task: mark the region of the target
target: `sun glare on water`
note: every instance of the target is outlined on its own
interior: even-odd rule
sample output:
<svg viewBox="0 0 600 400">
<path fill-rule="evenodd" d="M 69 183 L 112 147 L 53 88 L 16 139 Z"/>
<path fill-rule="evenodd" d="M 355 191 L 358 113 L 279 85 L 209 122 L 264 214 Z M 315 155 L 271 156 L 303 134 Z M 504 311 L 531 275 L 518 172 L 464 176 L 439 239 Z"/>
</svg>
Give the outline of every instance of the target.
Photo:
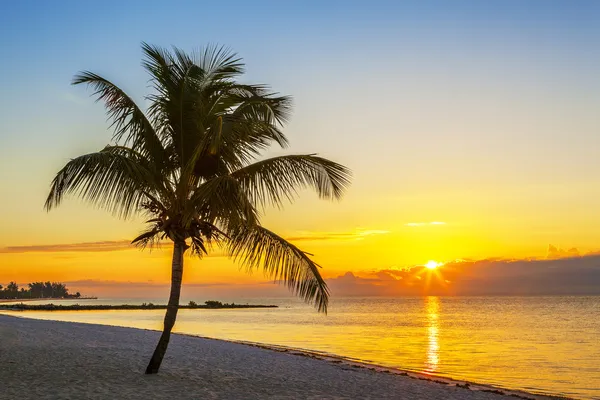
<svg viewBox="0 0 600 400">
<path fill-rule="evenodd" d="M 435 269 L 441 265 L 442 264 L 435 261 L 431 260 L 425 264 L 425 267 L 432 270 Z"/>
</svg>

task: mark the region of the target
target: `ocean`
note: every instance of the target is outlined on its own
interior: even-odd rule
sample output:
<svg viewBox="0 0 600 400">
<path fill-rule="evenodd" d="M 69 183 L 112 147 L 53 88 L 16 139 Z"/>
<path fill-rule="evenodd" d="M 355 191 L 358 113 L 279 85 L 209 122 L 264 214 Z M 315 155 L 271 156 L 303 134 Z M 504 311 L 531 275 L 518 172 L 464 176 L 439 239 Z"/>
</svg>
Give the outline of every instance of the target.
<svg viewBox="0 0 600 400">
<path fill-rule="evenodd" d="M 217 299 L 239 303 L 280 305 L 274 309 L 180 310 L 174 332 L 224 339 L 280 345 L 329 353 L 376 364 L 532 392 L 600 400 L 600 296 L 512 297 L 428 297 L 391 298 L 332 298 L 328 315 L 319 314 L 312 308 L 294 299 Z M 33 318 L 92 323 L 161 330 L 164 310 L 136 311 L 24 312 L 17 315 Z M 58 300 L 53 303 L 118 304 L 141 304 L 139 299 Z M 165 304 L 167 299 L 152 299 L 154 304 Z"/>
</svg>

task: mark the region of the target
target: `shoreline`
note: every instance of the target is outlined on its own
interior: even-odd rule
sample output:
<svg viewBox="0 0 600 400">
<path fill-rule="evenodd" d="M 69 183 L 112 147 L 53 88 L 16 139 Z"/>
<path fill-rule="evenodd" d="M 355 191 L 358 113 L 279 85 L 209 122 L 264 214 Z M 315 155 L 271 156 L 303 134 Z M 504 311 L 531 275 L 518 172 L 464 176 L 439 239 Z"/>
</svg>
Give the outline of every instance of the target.
<svg viewBox="0 0 600 400">
<path fill-rule="evenodd" d="M 198 335 L 179 333 L 173 333 L 173 335 L 177 335 L 229 343 L 239 344 L 282 353 L 286 353 L 301 357 L 308 357 L 313 359 L 351 367 L 365 369 L 379 373 L 389 374 L 439 384 L 457 387 L 469 390 L 497 394 L 510 397 L 531 400 L 577 400 L 571 397 L 564 396 L 541 392 L 532 392 L 516 389 L 511 389 L 490 384 L 480 383 L 443 376 L 422 371 L 391 367 L 381 365 L 341 355 L 317 351 L 308 349 L 239 340 L 221 339 Z M 161 332 L 148 329 L 141 329 L 146 331 Z M 127 328 L 130 329 L 139 329 L 141 328 Z"/>
<path fill-rule="evenodd" d="M 509 389 L 504 387 L 470 381 L 451 378 L 426 372 L 400 368 L 389 367 L 364 361 L 354 359 L 350 357 L 334 354 L 324 353 L 308 349 L 290 347 L 243 341 L 226 340 L 193 335 L 181 334 L 186 336 L 199 337 L 204 339 L 221 341 L 246 345 L 272 351 L 282 352 L 304 357 L 309 357 L 314 359 L 332 362 L 337 364 L 342 363 L 354 368 L 364 368 L 376 372 L 390 374 L 426 381 L 433 383 L 458 387 L 464 389 L 498 394 L 515 398 L 538 400 L 548 399 L 557 400 L 574 400 L 573 398 L 564 396 L 540 392 L 531 392 L 515 389 Z"/>
<path fill-rule="evenodd" d="M 5 305 L 0 305 L 0 311 L 14 311 L 18 312 L 37 311 L 93 311 L 116 310 L 165 310 L 169 307 L 165 305 L 146 304 L 138 305 L 123 304 L 121 305 L 78 305 L 80 304 L 68 305 L 43 304 L 37 305 L 27 305 L 20 303 Z M 276 305 L 262 305 L 240 304 L 228 304 L 226 303 L 215 306 L 211 305 L 180 305 L 178 309 L 198 309 L 211 310 L 234 309 L 247 309 L 270 308 L 280 308 Z"/>
<path fill-rule="evenodd" d="M 439 387 L 449 391 L 460 390 L 461 394 L 458 398 L 478 398 L 477 396 L 485 394 L 494 394 L 496 399 L 505 398 L 516 398 L 537 400 L 548 399 L 572 399 L 568 397 L 544 393 L 505 388 L 497 386 L 450 378 L 424 372 L 383 366 L 339 355 L 331 354 L 307 349 L 245 341 L 219 339 L 198 335 L 177 333 L 173 333 L 173 337 L 186 338 L 199 341 L 208 341 L 215 342 L 219 346 L 236 345 L 268 351 L 272 354 L 282 354 L 293 356 L 296 364 L 304 359 L 316 361 L 322 365 L 333 365 L 342 370 L 347 371 L 374 373 L 380 378 L 384 376 L 399 380 L 400 384 L 407 384 L 411 381 L 426 384 L 429 391 Z M 40 320 L 22 315 L 14 315 L 3 313 L 0 318 L 4 316 L 20 320 L 35 321 L 41 323 L 48 323 L 65 324 L 66 327 L 73 326 L 113 328 L 130 332 L 145 332 L 156 334 L 161 331 L 151 329 L 129 328 L 110 325 L 105 325 L 75 322 L 67 322 L 47 320 Z M 151 351 L 154 347 L 146 349 L 137 349 L 147 352 Z M 168 367 L 163 367 L 163 372 L 168 374 Z"/>
</svg>

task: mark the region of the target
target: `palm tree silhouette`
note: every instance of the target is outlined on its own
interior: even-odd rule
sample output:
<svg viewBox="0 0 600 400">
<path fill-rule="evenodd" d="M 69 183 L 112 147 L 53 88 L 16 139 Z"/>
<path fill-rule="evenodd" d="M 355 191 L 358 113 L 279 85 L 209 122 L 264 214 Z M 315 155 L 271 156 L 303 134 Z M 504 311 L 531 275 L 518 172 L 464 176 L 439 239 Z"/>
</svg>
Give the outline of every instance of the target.
<svg viewBox="0 0 600 400">
<path fill-rule="evenodd" d="M 184 255 L 187 250 L 200 257 L 217 247 L 249 270 L 262 267 L 268 276 L 287 285 L 293 292 L 323 312 L 327 311 L 329 292 L 316 264 L 307 253 L 260 225 L 259 214 L 269 205 L 279 206 L 294 199 L 299 188 L 312 187 L 323 199 L 339 199 L 350 180 L 350 172 L 344 166 L 312 154 L 280 156 L 256 161 L 261 152 L 274 143 L 285 148 L 289 143 L 281 129 L 291 111 L 291 98 L 270 92 L 268 86 L 241 84 L 235 79 L 243 73 L 244 64 L 235 54 L 222 47 L 210 46 L 195 54 L 188 54 L 175 47 L 172 51 L 142 43 L 144 58 L 142 65 L 151 76 L 152 93 L 146 97 L 149 105 L 146 113 L 121 89 L 103 77 L 90 72 L 82 72 L 74 77 L 73 84 L 85 84 L 93 88 L 98 101 L 103 101 L 114 130 L 113 143 L 99 151 L 74 158 L 61 169 L 53 180 L 45 205 L 48 211 L 59 205 L 66 194 L 74 194 L 89 202 L 107 209 L 124 219 L 139 212 L 148 215 L 148 228 L 131 242 L 141 247 L 153 246 L 169 238 L 173 243 L 171 288 L 162 334 L 146 370 L 147 374 L 157 373 L 167 348 L 179 305 Z"/>
</svg>

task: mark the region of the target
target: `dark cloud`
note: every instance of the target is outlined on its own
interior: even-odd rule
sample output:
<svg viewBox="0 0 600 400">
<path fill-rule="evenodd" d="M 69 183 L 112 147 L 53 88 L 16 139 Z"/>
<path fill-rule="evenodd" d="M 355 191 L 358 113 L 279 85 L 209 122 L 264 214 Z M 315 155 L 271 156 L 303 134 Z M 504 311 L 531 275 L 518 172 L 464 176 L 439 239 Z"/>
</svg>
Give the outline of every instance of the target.
<svg viewBox="0 0 600 400">
<path fill-rule="evenodd" d="M 544 260 L 501 260 L 495 259 L 475 261 L 458 261 L 446 264 L 432 272 L 420 266 L 403 270 L 387 269 L 354 274 L 350 273 L 327 280 L 334 295 L 396 296 L 429 294 L 434 295 L 593 295 L 600 294 L 600 255 L 594 255 Z"/>
<path fill-rule="evenodd" d="M 327 280 L 328 285 L 333 295 L 352 296 L 382 296 L 386 295 L 387 287 L 388 286 L 384 280 L 377 278 L 369 278 L 359 277 L 350 272 L 348 272 L 343 275 L 336 278 L 328 279 Z"/>
</svg>

